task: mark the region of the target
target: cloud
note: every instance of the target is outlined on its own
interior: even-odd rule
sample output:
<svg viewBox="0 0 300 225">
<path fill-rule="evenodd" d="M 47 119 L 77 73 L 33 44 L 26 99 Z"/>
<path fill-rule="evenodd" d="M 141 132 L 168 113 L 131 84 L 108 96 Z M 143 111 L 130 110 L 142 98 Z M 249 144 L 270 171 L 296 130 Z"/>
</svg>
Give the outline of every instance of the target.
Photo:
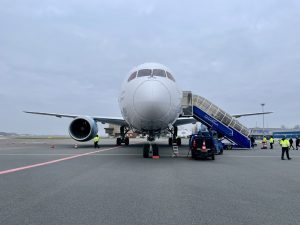
<svg viewBox="0 0 300 225">
<path fill-rule="evenodd" d="M 154 11 L 156 7 L 153 5 L 143 5 L 145 6 L 141 6 L 138 10 L 138 13 L 141 15 L 151 16 L 149 15 L 153 14 Z"/>
<path fill-rule="evenodd" d="M 34 10 L 34 13 L 38 16 L 51 16 L 60 17 L 65 16 L 67 15 L 67 11 L 53 5 L 45 5 L 47 6 L 40 7 Z"/>
</svg>

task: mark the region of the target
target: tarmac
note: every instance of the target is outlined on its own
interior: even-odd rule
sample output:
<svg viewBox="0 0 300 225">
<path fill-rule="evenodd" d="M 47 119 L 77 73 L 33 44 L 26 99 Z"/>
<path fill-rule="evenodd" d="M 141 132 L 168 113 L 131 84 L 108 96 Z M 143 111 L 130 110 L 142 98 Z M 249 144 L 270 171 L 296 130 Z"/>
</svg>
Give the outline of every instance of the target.
<svg viewBox="0 0 300 225">
<path fill-rule="evenodd" d="M 216 156 L 216 160 L 193 160 L 188 157 L 187 139 L 183 141 L 184 145 L 179 148 L 179 157 L 172 159 L 172 149 L 167 144 L 167 139 L 159 139 L 161 159 L 143 159 L 142 154 L 142 144 L 146 139 L 131 139 L 131 146 L 116 147 L 114 139 L 102 139 L 99 149 L 94 149 L 91 142 L 82 144 L 69 139 L 48 139 L 0 139 L 0 225 L 10 225 L 75 224 L 127 224 L 132 225 L 153 224 L 157 225 L 212 224 L 237 225 L 256 224 L 293 225 L 300 224 L 300 151 L 290 151 L 291 160 L 280 160 L 281 150 L 277 143 L 274 150 L 261 150 L 258 146 L 253 150 L 226 150 L 223 155 Z M 73 148 L 76 143 L 78 148 Z"/>
</svg>

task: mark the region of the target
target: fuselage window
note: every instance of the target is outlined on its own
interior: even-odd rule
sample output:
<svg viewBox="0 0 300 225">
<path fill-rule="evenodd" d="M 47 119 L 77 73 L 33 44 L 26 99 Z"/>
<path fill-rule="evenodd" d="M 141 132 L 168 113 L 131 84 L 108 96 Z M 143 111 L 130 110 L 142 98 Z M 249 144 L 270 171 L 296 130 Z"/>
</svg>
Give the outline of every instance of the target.
<svg viewBox="0 0 300 225">
<path fill-rule="evenodd" d="M 138 75 L 136 76 L 140 77 L 147 76 L 151 76 L 152 72 L 152 70 L 150 69 L 142 69 L 138 71 Z"/>
<path fill-rule="evenodd" d="M 136 73 L 136 71 L 132 73 L 128 79 L 128 82 L 134 79 L 135 78 L 136 78 L 137 71 Z"/>
<path fill-rule="evenodd" d="M 167 76 L 168 78 L 175 82 L 175 80 L 173 76 L 167 71 L 166 70 Z"/>
<path fill-rule="evenodd" d="M 166 77 L 165 71 L 160 69 L 153 69 L 153 71 L 152 75 L 155 76 Z"/>
</svg>

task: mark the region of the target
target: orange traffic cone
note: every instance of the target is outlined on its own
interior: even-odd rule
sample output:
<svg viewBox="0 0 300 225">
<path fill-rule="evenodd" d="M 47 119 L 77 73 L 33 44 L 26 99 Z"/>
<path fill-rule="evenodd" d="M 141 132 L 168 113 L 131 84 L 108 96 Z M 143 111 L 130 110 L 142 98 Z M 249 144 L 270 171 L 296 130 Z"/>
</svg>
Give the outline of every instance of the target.
<svg viewBox="0 0 300 225">
<path fill-rule="evenodd" d="M 205 140 L 203 140 L 202 148 L 202 152 L 206 152 L 207 151 L 206 146 Z"/>
</svg>

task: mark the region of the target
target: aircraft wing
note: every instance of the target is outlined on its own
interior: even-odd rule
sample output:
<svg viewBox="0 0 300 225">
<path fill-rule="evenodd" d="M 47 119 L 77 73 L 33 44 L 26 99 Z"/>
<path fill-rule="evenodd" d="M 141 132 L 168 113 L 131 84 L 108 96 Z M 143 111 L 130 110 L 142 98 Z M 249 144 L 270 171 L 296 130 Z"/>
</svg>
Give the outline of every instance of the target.
<svg viewBox="0 0 300 225">
<path fill-rule="evenodd" d="M 100 122 L 103 124 L 107 123 L 111 124 L 120 125 L 120 126 L 125 125 L 127 126 L 128 125 L 126 121 L 123 118 L 119 117 L 105 117 L 91 116 L 87 116 L 93 119 L 98 122 Z M 54 113 L 40 112 L 24 111 L 25 113 L 34 114 L 50 116 L 54 116 L 60 118 L 64 117 L 69 118 L 76 118 L 84 115 L 78 115 L 62 114 Z"/>
<path fill-rule="evenodd" d="M 180 117 L 175 121 L 174 126 L 177 126 L 189 124 L 193 124 L 197 122 L 193 117 Z"/>
<path fill-rule="evenodd" d="M 274 112 L 260 112 L 258 113 L 252 113 L 238 114 L 230 115 L 233 117 L 237 118 L 245 116 L 252 116 L 257 115 L 270 114 Z"/>
</svg>

